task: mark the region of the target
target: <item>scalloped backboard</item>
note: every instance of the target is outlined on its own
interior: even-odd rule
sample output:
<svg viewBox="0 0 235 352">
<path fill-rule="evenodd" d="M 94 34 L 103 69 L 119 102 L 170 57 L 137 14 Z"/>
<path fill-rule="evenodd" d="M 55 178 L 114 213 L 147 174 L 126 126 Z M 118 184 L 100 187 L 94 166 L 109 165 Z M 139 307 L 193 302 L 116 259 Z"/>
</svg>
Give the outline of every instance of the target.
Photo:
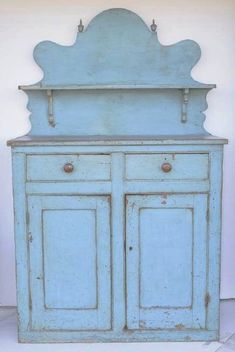
<svg viewBox="0 0 235 352">
<path fill-rule="evenodd" d="M 29 96 L 28 109 L 32 112 L 31 116 L 32 128 L 29 135 L 188 135 L 209 134 L 203 129 L 204 116 L 202 112 L 207 108 L 206 95 L 213 86 L 202 84 L 194 80 L 191 76 L 191 70 L 200 58 L 200 47 L 194 41 L 185 40 L 170 46 L 162 46 L 158 40 L 157 33 L 150 30 L 140 17 L 128 10 L 122 9 L 110 9 L 99 14 L 92 20 L 85 31 L 78 34 L 76 41 L 73 46 L 62 46 L 53 42 L 45 41 L 38 44 L 34 51 L 34 59 L 44 72 L 43 79 L 34 86 L 23 87 Z"/>
</svg>

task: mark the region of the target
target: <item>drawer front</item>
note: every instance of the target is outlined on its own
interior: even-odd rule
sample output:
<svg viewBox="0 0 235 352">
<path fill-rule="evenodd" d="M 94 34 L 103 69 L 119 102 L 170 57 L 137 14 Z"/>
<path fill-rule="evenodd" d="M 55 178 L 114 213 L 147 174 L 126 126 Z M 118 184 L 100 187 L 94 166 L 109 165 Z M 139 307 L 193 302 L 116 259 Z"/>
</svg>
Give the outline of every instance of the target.
<svg viewBox="0 0 235 352">
<path fill-rule="evenodd" d="M 110 180 L 111 176 L 111 168 L 110 155 L 97 155 L 68 154 L 64 155 L 27 155 L 27 181 L 89 181 Z"/>
<path fill-rule="evenodd" d="M 192 154 L 187 153 L 183 154 L 171 153 L 164 153 L 162 154 L 132 154 L 126 155 L 126 169 L 125 174 L 127 180 L 204 180 L 208 179 L 209 170 L 208 167 L 209 162 L 208 159 L 208 154 Z"/>
</svg>

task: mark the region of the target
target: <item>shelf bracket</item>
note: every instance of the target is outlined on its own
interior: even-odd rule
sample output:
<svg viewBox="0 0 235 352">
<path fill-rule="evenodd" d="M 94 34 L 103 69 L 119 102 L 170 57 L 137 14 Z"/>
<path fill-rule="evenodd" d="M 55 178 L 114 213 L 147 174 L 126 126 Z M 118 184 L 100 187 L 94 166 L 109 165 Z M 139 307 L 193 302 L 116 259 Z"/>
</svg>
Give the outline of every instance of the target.
<svg viewBox="0 0 235 352">
<path fill-rule="evenodd" d="M 47 90 L 48 106 L 48 122 L 50 126 L 55 127 L 56 123 L 55 125 L 55 119 L 53 113 L 53 94 L 51 89 L 49 89 Z"/>
<path fill-rule="evenodd" d="M 183 91 L 183 95 L 182 108 L 181 121 L 182 123 L 186 123 L 188 118 L 187 110 L 188 106 L 189 96 L 189 88 L 184 88 Z"/>
</svg>

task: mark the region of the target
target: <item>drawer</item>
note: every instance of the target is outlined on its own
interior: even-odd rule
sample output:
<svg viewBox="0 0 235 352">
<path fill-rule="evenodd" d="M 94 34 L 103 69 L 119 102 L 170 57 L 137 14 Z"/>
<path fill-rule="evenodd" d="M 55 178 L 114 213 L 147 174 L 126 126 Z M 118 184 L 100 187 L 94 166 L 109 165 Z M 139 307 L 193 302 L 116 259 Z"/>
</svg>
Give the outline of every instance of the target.
<svg viewBox="0 0 235 352">
<path fill-rule="evenodd" d="M 48 155 L 27 155 L 27 181 L 89 181 L 110 180 L 111 174 L 111 162 L 110 155 L 89 155 L 81 154 Z"/>
<path fill-rule="evenodd" d="M 208 166 L 209 163 L 208 158 L 208 154 L 172 153 L 163 153 L 159 154 L 130 154 L 126 155 L 126 162 L 125 175 L 127 180 L 180 180 L 207 180 L 209 171 Z"/>
</svg>

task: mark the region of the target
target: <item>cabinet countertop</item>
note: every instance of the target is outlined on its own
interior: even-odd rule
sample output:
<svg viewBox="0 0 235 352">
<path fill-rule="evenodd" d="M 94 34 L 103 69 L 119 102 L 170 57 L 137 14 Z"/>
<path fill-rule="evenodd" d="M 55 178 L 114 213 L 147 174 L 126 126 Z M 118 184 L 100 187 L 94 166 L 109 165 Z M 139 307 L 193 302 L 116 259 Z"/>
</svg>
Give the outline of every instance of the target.
<svg viewBox="0 0 235 352">
<path fill-rule="evenodd" d="M 19 137 L 8 141 L 7 145 L 12 147 L 25 145 L 26 146 L 51 145 L 169 145 L 176 144 L 180 145 L 195 144 L 228 144 L 228 139 L 209 135 L 190 135 L 180 136 L 174 135 L 170 136 L 162 135 L 143 136 L 139 135 L 131 136 L 130 135 L 124 136 L 103 136 L 99 135 L 87 136 L 30 136 L 26 135 L 26 136 Z"/>
</svg>

